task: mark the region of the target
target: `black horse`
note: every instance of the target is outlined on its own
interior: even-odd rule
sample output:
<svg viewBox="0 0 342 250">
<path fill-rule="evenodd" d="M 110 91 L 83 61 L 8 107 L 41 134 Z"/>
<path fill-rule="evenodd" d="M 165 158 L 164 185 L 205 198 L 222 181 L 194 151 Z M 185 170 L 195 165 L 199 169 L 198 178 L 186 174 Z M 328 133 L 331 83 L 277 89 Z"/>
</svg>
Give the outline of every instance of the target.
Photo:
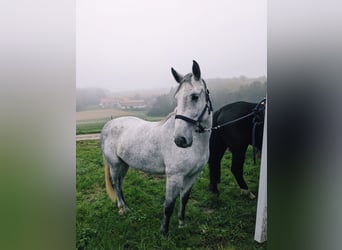
<svg viewBox="0 0 342 250">
<path fill-rule="evenodd" d="M 215 112 L 213 118 L 213 128 L 210 140 L 210 155 L 209 159 L 210 181 L 209 190 L 214 193 L 218 193 L 217 184 L 220 183 L 220 170 L 221 160 L 228 147 L 232 155 L 231 170 L 241 190 L 241 194 L 248 195 L 251 199 L 255 198 L 254 194 L 250 192 L 246 183 L 243 177 L 243 167 L 245 159 L 245 156 L 248 145 L 253 145 L 254 149 L 254 158 L 255 156 L 255 148 L 261 150 L 262 145 L 263 133 L 264 112 L 265 108 L 264 101 L 263 99 L 260 103 L 236 102 L 224 106 Z"/>
</svg>

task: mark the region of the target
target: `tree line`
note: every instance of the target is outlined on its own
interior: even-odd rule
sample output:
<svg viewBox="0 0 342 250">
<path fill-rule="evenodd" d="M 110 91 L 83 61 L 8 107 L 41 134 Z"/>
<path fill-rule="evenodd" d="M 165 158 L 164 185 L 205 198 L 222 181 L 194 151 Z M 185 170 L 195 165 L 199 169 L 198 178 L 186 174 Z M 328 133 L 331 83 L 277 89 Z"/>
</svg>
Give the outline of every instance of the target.
<svg viewBox="0 0 342 250">
<path fill-rule="evenodd" d="M 214 110 L 217 110 L 221 107 L 227 104 L 238 101 L 258 102 L 266 96 L 267 82 L 266 77 L 252 78 L 242 77 L 237 78 L 221 79 L 207 79 L 206 81 L 210 94 Z M 174 96 L 177 86 L 171 88 L 168 93 L 159 95 L 153 95 L 135 94 L 134 99 L 143 99 L 147 106 L 145 112 L 150 116 L 165 116 L 174 110 L 176 105 L 176 101 Z M 113 95 L 107 90 L 96 88 L 88 88 L 82 89 L 76 88 L 76 111 L 80 111 L 90 109 L 97 109 L 102 98 Z"/>
<path fill-rule="evenodd" d="M 239 77 L 241 78 L 223 79 L 210 79 L 206 80 L 209 91 L 210 89 L 210 94 L 214 110 L 217 110 L 223 106 L 230 103 L 238 101 L 257 102 L 261 101 L 266 96 L 267 86 L 267 82 L 266 78 L 262 77 L 254 79 L 250 79 L 245 77 Z M 148 109 L 147 114 L 151 116 L 165 116 L 174 110 L 176 104 L 175 100 L 174 95 L 176 88 L 172 88 L 168 94 L 158 96 Z"/>
</svg>

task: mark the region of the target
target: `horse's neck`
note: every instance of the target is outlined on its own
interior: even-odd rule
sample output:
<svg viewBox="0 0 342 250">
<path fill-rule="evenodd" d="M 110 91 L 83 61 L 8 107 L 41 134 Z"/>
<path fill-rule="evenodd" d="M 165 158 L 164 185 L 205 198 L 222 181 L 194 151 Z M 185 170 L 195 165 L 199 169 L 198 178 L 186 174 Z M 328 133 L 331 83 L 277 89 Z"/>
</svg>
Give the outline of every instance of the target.
<svg viewBox="0 0 342 250">
<path fill-rule="evenodd" d="M 157 128 L 162 131 L 164 130 L 165 132 L 163 133 L 171 133 L 172 131 L 172 134 L 174 129 L 175 123 L 175 112 L 170 113 L 166 118 L 164 118 L 166 119 L 160 122 L 160 126 Z M 166 132 L 167 131 L 169 132 Z"/>
</svg>

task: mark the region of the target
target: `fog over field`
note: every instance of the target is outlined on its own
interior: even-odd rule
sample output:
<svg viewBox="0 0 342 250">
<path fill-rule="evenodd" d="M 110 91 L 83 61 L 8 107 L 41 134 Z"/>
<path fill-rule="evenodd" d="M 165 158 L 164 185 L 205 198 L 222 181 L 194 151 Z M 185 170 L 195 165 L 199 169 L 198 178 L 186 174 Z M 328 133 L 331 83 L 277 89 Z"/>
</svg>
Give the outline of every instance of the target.
<svg viewBox="0 0 342 250">
<path fill-rule="evenodd" d="M 203 78 L 228 78 L 244 76 L 251 77 L 266 76 L 267 72 L 266 58 L 267 54 L 267 35 L 266 0 L 256 1 L 251 0 L 235 1 L 219 0 L 215 1 L 189 0 L 159 1 L 155 0 L 139 1 L 135 0 L 119 1 L 100 0 L 102 1 L 78 0 L 76 18 L 76 88 L 83 88 L 90 87 L 107 89 L 113 92 L 153 89 L 168 89 L 176 84 L 169 69 L 173 67 L 182 74 L 190 73 L 193 59 L 197 61 L 201 68 Z"/>
</svg>

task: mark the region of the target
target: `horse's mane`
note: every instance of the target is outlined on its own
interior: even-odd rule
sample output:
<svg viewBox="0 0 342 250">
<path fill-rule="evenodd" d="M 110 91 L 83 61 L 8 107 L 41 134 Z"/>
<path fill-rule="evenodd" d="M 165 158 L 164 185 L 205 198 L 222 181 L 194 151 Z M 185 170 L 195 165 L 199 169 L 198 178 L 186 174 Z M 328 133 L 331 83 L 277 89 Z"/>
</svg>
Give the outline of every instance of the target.
<svg viewBox="0 0 342 250">
<path fill-rule="evenodd" d="M 176 111 L 172 111 L 174 112 L 169 113 L 164 119 L 160 121 L 158 125 L 162 125 L 166 123 L 174 114 L 175 116 Z"/>
</svg>

